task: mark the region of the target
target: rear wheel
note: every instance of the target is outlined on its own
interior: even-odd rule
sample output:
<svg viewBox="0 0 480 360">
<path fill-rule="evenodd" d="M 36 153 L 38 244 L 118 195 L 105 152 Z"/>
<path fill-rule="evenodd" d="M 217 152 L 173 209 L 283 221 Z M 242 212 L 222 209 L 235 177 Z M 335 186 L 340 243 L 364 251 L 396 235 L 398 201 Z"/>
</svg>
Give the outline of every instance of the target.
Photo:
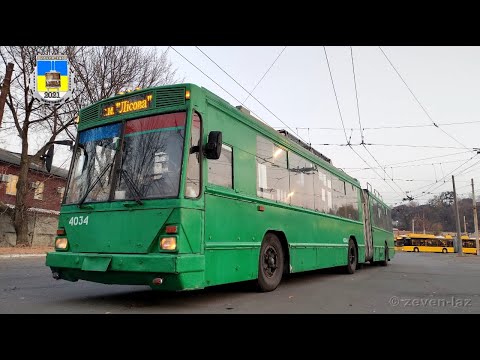
<svg viewBox="0 0 480 360">
<path fill-rule="evenodd" d="M 414 247 L 413 251 L 415 252 L 419 252 L 419 248 L 418 247 Z"/>
<path fill-rule="evenodd" d="M 442 253 L 446 253 L 449 251 L 445 248 L 443 248 L 442 251 Z"/>
<path fill-rule="evenodd" d="M 348 274 L 352 274 L 355 272 L 358 262 L 358 256 L 356 247 L 354 241 L 351 239 L 349 239 L 348 252 L 347 260 L 348 262 L 346 266 L 345 267 L 345 272 Z"/>
<path fill-rule="evenodd" d="M 282 246 L 277 236 L 271 233 L 267 233 L 262 242 L 259 259 L 258 278 L 257 283 L 258 289 L 263 292 L 273 291 L 279 284 L 282 278 L 284 267 L 284 255 Z"/>
</svg>

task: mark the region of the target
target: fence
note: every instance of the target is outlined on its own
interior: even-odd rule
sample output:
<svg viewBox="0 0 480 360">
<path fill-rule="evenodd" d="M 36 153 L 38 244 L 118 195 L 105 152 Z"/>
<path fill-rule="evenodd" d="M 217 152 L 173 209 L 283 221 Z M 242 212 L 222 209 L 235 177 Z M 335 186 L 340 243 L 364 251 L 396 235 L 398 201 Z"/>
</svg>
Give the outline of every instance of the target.
<svg viewBox="0 0 480 360">
<path fill-rule="evenodd" d="M 27 213 L 28 229 L 28 237 L 29 243 L 33 246 L 53 246 L 58 222 L 58 212 L 39 209 L 30 209 Z M 13 224 L 12 218 L 7 213 L 0 213 L 0 247 L 16 246 L 16 235 Z"/>
</svg>

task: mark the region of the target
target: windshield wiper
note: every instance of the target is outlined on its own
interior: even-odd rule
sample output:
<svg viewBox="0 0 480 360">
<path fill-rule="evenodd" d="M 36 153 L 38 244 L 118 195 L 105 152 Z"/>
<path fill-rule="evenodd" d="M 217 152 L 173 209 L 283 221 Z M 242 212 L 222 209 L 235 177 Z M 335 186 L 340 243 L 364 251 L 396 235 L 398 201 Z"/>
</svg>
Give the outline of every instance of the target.
<svg viewBox="0 0 480 360">
<path fill-rule="evenodd" d="M 102 171 L 96 179 L 92 184 L 87 190 L 83 196 L 80 200 L 78 204 L 78 207 L 82 207 L 81 206 L 86 199 L 88 195 L 93 189 L 100 180 L 104 175 L 107 171 L 107 170 L 113 166 L 114 161 L 113 161 L 107 165 Z"/>
<path fill-rule="evenodd" d="M 122 168 L 119 169 L 119 170 L 121 174 L 123 174 L 126 181 L 125 182 L 131 191 L 132 191 L 136 194 L 134 198 L 134 199 L 139 205 L 143 205 L 143 203 L 140 198 L 142 195 L 134 183 L 129 176 L 128 172 Z"/>
</svg>

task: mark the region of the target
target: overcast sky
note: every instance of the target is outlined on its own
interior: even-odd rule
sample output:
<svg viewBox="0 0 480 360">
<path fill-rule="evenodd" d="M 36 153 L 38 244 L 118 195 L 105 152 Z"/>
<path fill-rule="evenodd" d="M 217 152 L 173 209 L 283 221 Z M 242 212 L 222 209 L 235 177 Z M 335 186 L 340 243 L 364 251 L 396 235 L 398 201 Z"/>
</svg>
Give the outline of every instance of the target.
<svg viewBox="0 0 480 360">
<path fill-rule="evenodd" d="M 363 186 L 369 183 L 382 194 L 388 205 L 399 205 L 407 195 L 422 203 L 436 194 L 452 190 L 451 175 L 456 175 L 457 192 L 462 196 L 470 196 L 470 179 L 474 178 L 478 186 L 477 195 L 480 195 L 480 156 L 472 149 L 480 146 L 477 134 L 480 129 L 480 103 L 478 99 L 480 92 L 480 47 L 381 47 L 415 96 L 409 90 L 382 52 L 379 47 L 352 47 L 358 98 L 358 110 L 352 64 L 351 49 L 347 46 L 326 48 L 345 131 L 342 124 L 323 47 L 264 47 L 198 47 L 250 92 L 264 76 L 244 105 L 273 128 L 287 128 L 282 121 L 303 139 L 332 160 L 333 164 L 359 180 Z M 169 47 L 157 47 L 157 50 L 168 50 L 169 57 L 177 71 L 178 77 L 209 89 L 235 106 L 246 100 L 248 94 L 195 47 Z M 0 147 L 19 152 L 18 137 L 9 135 L 4 131 L 0 133 Z M 56 155 L 54 165 L 68 167 L 70 153 Z M 176 51 L 180 53 L 220 85 L 216 84 L 183 58 Z M 365 143 L 370 145 L 361 146 L 359 115 Z M 346 136 L 353 146 L 348 148 Z M 252 98 L 259 100 L 270 112 Z"/>
<path fill-rule="evenodd" d="M 435 194 L 452 189 L 451 175 L 454 171 L 458 195 L 469 196 L 471 192 L 470 179 L 474 179 L 480 187 L 480 156 L 472 149 L 480 146 L 477 134 L 480 129 L 480 103 L 478 99 L 480 92 L 480 47 L 381 47 L 410 89 L 409 90 L 382 52 L 379 47 L 352 47 L 359 107 L 358 112 L 350 47 L 325 47 L 345 128 L 344 132 L 323 47 L 198 47 L 250 92 L 277 58 L 276 62 L 252 94 L 274 114 L 318 150 L 333 160 L 333 164 L 355 177 L 365 186 L 367 182 L 380 192 L 389 205 L 399 205 L 407 194 L 420 202 L 428 200 Z M 181 77 L 190 82 L 206 87 L 235 106 L 247 98 L 247 93 L 195 47 L 180 47 L 169 48 L 169 56 Z M 271 126 L 277 128 L 286 126 L 251 97 L 243 104 Z M 379 144 L 353 147 L 321 144 L 346 144 L 345 132 L 351 144 L 361 144 L 359 115 L 365 144 Z M 231 96 L 185 60 L 175 50 L 183 55 L 235 97 Z M 386 173 L 378 166 L 377 162 L 383 166 Z"/>
</svg>

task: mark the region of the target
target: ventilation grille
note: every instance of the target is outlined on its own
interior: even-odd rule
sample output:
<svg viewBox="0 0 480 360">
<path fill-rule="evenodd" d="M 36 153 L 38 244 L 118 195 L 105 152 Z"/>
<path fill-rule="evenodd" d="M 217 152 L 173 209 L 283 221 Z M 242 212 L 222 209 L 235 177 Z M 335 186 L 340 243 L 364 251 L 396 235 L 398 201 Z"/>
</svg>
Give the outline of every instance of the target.
<svg viewBox="0 0 480 360">
<path fill-rule="evenodd" d="M 98 105 L 94 105 L 84 109 L 80 114 L 80 121 L 81 121 L 83 125 L 87 125 L 92 122 L 96 120 L 99 116 L 99 107 Z"/>
<path fill-rule="evenodd" d="M 185 105 L 185 88 L 181 88 L 165 89 L 160 89 L 156 91 L 156 102 L 155 104 L 156 108 L 180 106 Z"/>
</svg>

